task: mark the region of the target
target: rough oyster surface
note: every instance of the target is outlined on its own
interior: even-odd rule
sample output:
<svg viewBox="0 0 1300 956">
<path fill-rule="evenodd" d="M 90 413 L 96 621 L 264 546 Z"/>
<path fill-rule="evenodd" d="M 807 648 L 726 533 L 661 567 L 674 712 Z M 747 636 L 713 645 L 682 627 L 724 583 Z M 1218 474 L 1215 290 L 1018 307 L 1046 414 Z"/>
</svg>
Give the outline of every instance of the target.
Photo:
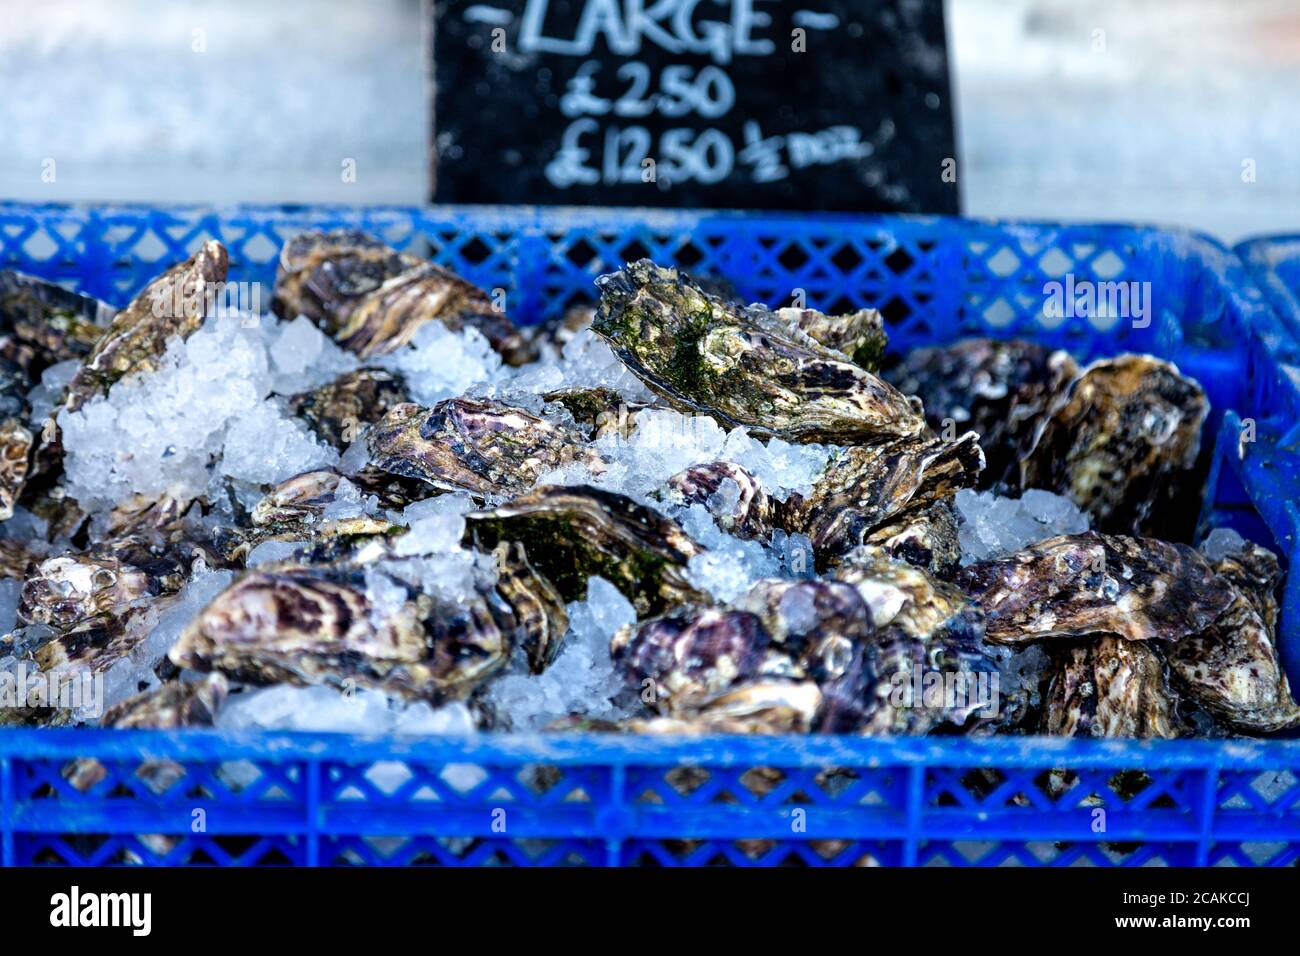
<svg viewBox="0 0 1300 956">
<path fill-rule="evenodd" d="M 927 423 L 939 434 L 950 434 L 953 429 L 976 431 L 988 463 L 980 478 L 980 488 L 1019 484 L 1019 453 L 1028 444 L 1041 415 L 1060 389 L 1078 373 L 1078 366 L 1068 353 L 1027 341 L 971 338 L 948 345 L 913 349 L 881 374 L 904 394 L 917 396 L 923 401 Z"/>
<path fill-rule="evenodd" d="M 220 671 L 232 679 L 257 684 L 274 683 L 351 685 L 381 689 L 407 698 L 437 701 L 462 698 L 508 659 L 511 635 L 500 627 L 489 602 L 496 598 L 483 595 L 451 605 L 424 594 L 414 595 L 398 608 L 376 608 L 367 597 L 362 583 L 353 576 L 324 569 L 288 567 L 269 573 L 252 572 L 244 576 L 210 603 L 186 629 L 168 655 L 174 665 L 201 671 Z"/>
<path fill-rule="evenodd" d="M 706 600 L 687 580 L 685 572 L 688 560 L 703 551 L 675 522 L 622 495 L 589 486 L 542 487 L 498 507 L 466 515 L 469 541 L 489 550 L 504 541 L 522 541 L 535 568 L 553 583 L 566 602 L 583 598 L 588 577 L 597 576 L 608 580 L 632 602 L 641 616 L 656 613 L 676 604 Z"/>
<path fill-rule="evenodd" d="M 1172 738 L 1181 735 L 1175 712 L 1175 698 L 1167 684 L 1164 664 L 1158 653 L 1143 643 L 1111 637 L 1101 637 L 1062 649 L 1060 668 L 1053 678 L 1046 703 L 1043 732 L 1060 736 L 1133 737 Z"/>
<path fill-rule="evenodd" d="M 599 465 L 599 455 L 587 448 L 582 435 L 516 407 L 497 402 L 459 398 L 442 401 L 429 410 L 413 404 L 397 405 L 366 434 L 375 467 L 405 477 L 419 479 L 441 490 L 470 492 L 480 497 L 520 492 L 531 487 L 542 474 L 568 462 L 581 460 Z"/>
<path fill-rule="evenodd" d="M 185 338 L 198 329 L 205 317 L 208 304 L 216 284 L 226 281 L 229 266 L 227 250 L 214 240 L 206 243 L 189 259 L 172 267 L 152 282 L 127 306 L 115 315 L 107 332 L 97 343 L 69 385 L 65 407 L 68 412 L 76 411 L 91 398 L 106 391 L 115 382 L 133 373 L 152 370 L 172 337 Z"/>
<path fill-rule="evenodd" d="M 1201 555 L 1188 546 L 1149 539 L 1087 533 L 1079 535 L 1061 535 L 1010 555 L 971 565 L 959 571 L 956 580 L 976 601 L 986 613 L 986 638 L 997 643 L 1017 643 L 1052 637 L 1078 637 L 1108 635 L 1132 641 L 1175 641 L 1205 630 L 1225 612 L 1235 597 L 1231 587 L 1217 576 Z"/>
<path fill-rule="evenodd" d="M 1170 363 L 1144 355 L 1128 355 L 1093 362 L 1052 401 L 1021 460 L 1020 485 L 1042 488 L 1068 496 L 1091 516 L 1093 527 L 1103 532 L 1138 535 L 1159 531 L 1180 517 L 1169 512 L 1177 507 L 1180 486 L 1186 486 L 1199 451 L 1201 429 L 1210 408 L 1201 385 L 1183 375 Z"/>
<path fill-rule="evenodd" d="M 1300 725 L 1300 707 L 1295 702 L 1274 642 L 1277 614 L 1275 590 L 1282 577 L 1277 556 L 1257 545 L 1247 543 L 1240 552 L 1220 558 L 1213 566 L 1220 579 L 1230 583 L 1234 599 L 1222 616 L 1208 629 L 1178 642 L 1169 649 L 1168 660 L 1172 674 L 1185 693 L 1235 730 L 1266 734 Z"/>
<path fill-rule="evenodd" d="M 304 233 L 291 240 L 282 251 L 272 308 L 283 318 L 306 315 L 345 348 L 366 359 L 391 352 L 410 341 L 420 327 L 430 321 L 440 321 L 454 332 L 471 325 L 483 333 L 496 351 L 510 364 L 522 364 L 536 358 L 536 350 L 483 290 L 441 266 L 412 255 L 400 253 L 368 235 L 354 230 L 338 230 L 326 233 Z"/>
<path fill-rule="evenodd" d="M 886 521 L 893 525 L 901 515 L 949 497 L 959 488 L 973 486 L 985 461 L 976 436 L 972 431 L 952 442 L 933 437 L 919 436 L 867 446 L 850 447 L 831 462 L 808 496 L 793 496 L 779 508 L 777 522 L 788 530 L 808 534 L 821 564 L 867 541 Z"/>
<path fill-rule="evenodd" d="M 918 434 L 925 422 L 916 407 L 890 385 L 810 338 L 801 342 L 775 328 L 761 327 L 737 308 L 710 295 L 676 272 L 643 260 L 598 280 L 602 295 L 593 330 L 606 339 L 625 364 L 653 390 L 682 411 L 709 414 L 730 426 L 745 425 L 758 435 L 775 435 L 791 441 L 865 442 Z"/>
</svg>

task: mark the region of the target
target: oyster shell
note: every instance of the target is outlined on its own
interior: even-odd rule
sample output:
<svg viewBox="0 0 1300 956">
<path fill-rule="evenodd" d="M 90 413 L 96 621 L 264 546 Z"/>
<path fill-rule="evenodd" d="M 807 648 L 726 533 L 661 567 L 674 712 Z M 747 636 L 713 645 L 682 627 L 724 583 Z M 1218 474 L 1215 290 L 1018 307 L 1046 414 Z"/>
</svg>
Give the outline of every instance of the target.
<svg viewBox="0 0 1300 956">
<path fill-rule="evenodd" d="M 110 557 L 94 557 L 83 555 L 55 557 L 41 562 L 23 586 L 18 612 L 20 619 L 28 623 L 41 624 L 63 630 L 88 618 L 120 611 L 133 602 L 160 594 L 160 582 L 143 570 Z"/>
<path fill-rule="evenodd" d="M 274 487 L 255 504 L 249 516 L 254 528 L 289 525 L 278 530 L 314 532 L 309 526 L 324 519 L 329 507 L 337 502 L 339 489 L 345 480 L 363 497 L 373 497 L 380 508 L 399 511 L 415 501 L 431 496 L 428 486 L 373 469 L 367 468 L 349 478 L 332 469 L 319 469 L 290 477 Z M 354 530 L 344 533 L 360 533 Z M 381 528 L 374 533 L 383 533 Z"/>
<path fill-rule="evenodd" d="M 303 233 L 289 242 L 282 251 L 271 309 L 286 320 L 304 314 L 343 346 L 363 358 L 385 354 L 410 341 L 420 325 L 439 319 L 453 332 L 470 325 L 478 329 L 508 364 L 519 365 L 536 359 L 535 349 L 482 290 L 443 267 L 411 255 L 399 253 L 368 235 L 354 230 L 338 230 L 326 233 Z"/>
<path fill-rule="evenodd" d="M 503 541 L 522 541 L 535 569 L 554 584 L 565 601 L 584 600 L 587 578 L 597 575 L 609 581 L 631 601 L 641 617 L 684 603 L 707 602 L 707 597 L 690 585 L 685 576 L 687 561 L 704 550 L 687 536 L 675 522 L 622 495 L 589 486 L 542 487 L 495 508 L 466 514 L 468 539 L 481 549 L 491 550 Z"/>
<path fill-rule="evenodd" d="M 1220 579 L 1230 583 L 1234 596 L 1227 610 L 1209 629 L 1176 642 L 1167 653 L 1170 669 L 1180 688 L 1205 709 L 1237 731 L 1266 734 L 1300 725 L 1300 709 L 1293 697 L 1274 642 L 1277 613 L 1275 590 L 1282 577 L 1278 560 L 1271 551 L 1248 543 L 1241 552 L 1223 557 L 1212 566 Z"/>
<path fill-rule="evenodd" d="M 563 600 L 550 581 L 536 571 L 530 562 L 524 545 L 517 541 L 500 543 L 493 553 L 497 570 L 496 590 L 512 610 L 517 626 L 518 644 L 524 651 L 533 674 L 542 673 L 555 659 L 568 628 L 568 614 Z"/>
<path fill-rule="evenodd" d="M 464 491 L 482 497 L 516 493 L 530 488 L 541 475 L 575 459 L 598 463 L 600 457 L 588 449 L 581 433 L 555 424 L 516 407 L 497 402 L 461 398 L 442 401 L 429 410 L 413 404 L 396 405 L 366 435 L 374 466 L 400 476 L 422 480 L 443 491 Z"/>
<path fill-rule="evenodd" d="M 642 697 L 657 710 L 671 715 L 691 712 L 740 681 L 772 673 L 774 658 L 769 651 L 770 639 L 758 615 L 741 611 L 685 605 L 653 620 L 621 628 L 611 640 L 611 657 L 629 685 L 642 691 Z"/>
<path fill-rule="evenodd" d="M 195 680 L 170 680 L 155 689 L 127 699 L 105 710 L 100 722 L 104 727 L 153 729 L 168 729 L 188 727 L 211 726 L 229 691 L 228 683 L 222 674 L 211 674 Z"/>
<path fill-rule="evenodd" d="M 709 734 L 800 734 L 810 732 L 821 703 L 821 693 L 815 683 L 781 678 L 759 679 L 743 682 L 684 710 L 681 716 L 661 716 L 650 718 L 629 718 L 615 722 L 590 720 L 584 718 L 559 721 L 547 729 L 627 733 L 651 735 L 694 736 Z"/>
<path fill-rule="evenodd" d="M 1038 420 L 1057 392 L 1078 373 L 1078 364 L 1067 353 L 1026 341 L 970 338 L 949 345 L 914 349 L 882 371 L 882 376 L 906 395 L 917 395 L 924 404 L 927 423 L 939 434 L 950 435 L 955 429 L 976 431 L 987 462 L 978 487 L 1019 486 L 1019 452 L 1029 442 Z"/>
<path fill-rule="evenodd" d="M 13 516 L 13 510 L 29 479 L 39 475 L 50 477 L 61 470 L 61 451 L 57 428 L 47 424 L 43 429 L 29 424 L 32 415 L 27 396 L 47 368 L 60 362 L 85 358 L 104 333 L 115 311 L 100 300 L 69 291 L 51 282 L 8 270 L 0 270 L 0 522 Z"/>
<path fill-rule="evenodd" d="M 1043 732 L 1058 736 L 1141 737 L 1173 738 L 1181 734 L 1175 711 L 1175 698 L 1166 681 L 1164 663 L 1156 652 L 1141 642 L 1108 637 L 1101 637 L 1065 648 L 1060 652 L 1061 661 L 1049 687 L 1044 715 Z"/>
<path fill-rule="evenodd" d="M 865 541 L 886 523 L 895 528 L 899 516 L 950 496 L 959 488 L 973 485 L 984 462 L 976 433 L 970 432 L 953 442 L 925 435 L 846 449 L 832 460 L 807 496 L 793 495 L 778 509 L 777 523 L 788 531 L 808 534 L 821 567 Z"/>
<path fill-rule="evenodd" d="M 281 249 L 271 306 L 273 312 L 285 321 L 304 315 L 329 335 L 334 336 L 345 326 L 352 312 L 363 298 L 403 271 L 419 266 L 424 261 L 415 256 L 398 252 L 374 237 L 360 230 L 339 229 L 327 232 L 305 232 L 291 238 Z"/>
<path fill-rule="evenodd" d="M 649 406 L 642 403 L 626 402 L 616 390 L 605 387 L 569 387 L 545 393 L 543 397 L 546 402 L 558 403 L 568 410 L 577 424 L 591 427 L 593 440 L 611 433 L 627 438 L 632 432 L 638 411 Z"/>
<path fill-rule="evenodd" d="M 772 312 L 777 320 L 807 335 L 820 344 L 844 355 L 855 364 L 874 373 L 879 370 L 887 342 L 881 313 L 875 309 L 861 309 L 851 313 L 831 316 L 812 309 L 782 308 Z"/>
<path fill-rule="evenodd" d="M 26 578 L 29 566 L 39 560 L 38 555 L 27 545 L 16 540 L 0 538 L 0 578 L 22 580 Z"/>
<path fill-rule="evenodd" d="M 800 442 L 865 442 L 917 434 L 925 424 L 918 409 L 888 384 L 805 335 L 801 341 L 781 332 L 770 319 L 762 325 L 746 312 L 708 294 L 675 270 L 661 268 L 643 259 L 620 272 L 598 278 L 602 298 L 592 330 L 607 340 L 626 366 L 679 411 L 709 414 L 727 426 L 746 425 L 756 434 Z"/>
<path fill-rule="evenodd" d="M 328 568 L 282 567 L 272 572 L 249 572 L 215 598 L 184 631 L 168 656 L 175 666 L 202 671 L 218 671 L 236 680 L 257 684 L 284 682 L 301 685 L 328 684 L 374 688 L 403 697 L 440 702 L 464 697 L 508 659 L 511 635 L 497 622 L 502 609 L 495 594 L 485 592 L 453 604 L 426 594 L 414 594 L 396 611 L 375 608 L 366 597 L 362 573 Z"/>
<path fill-rule="evenodd" d="M 1175 641 L 1203 631 L 1219 619 L 1235 598 L 1231 585 L 1217 577 L 1201 555 L 1188 546 L 1143 538 L 1133 538 L 1089 533 L 1052 537 L 1020 552 L 967 566 L 955 579 L 985 610 L 987 640 L 1011 644 L 1047 638 L 1107 635 L 1134 641 Z"/>
<path fill-rule="evenodd" d="M 292 396 L 288 401 L 289 413 L 302 418 L 317 436 L 342 452 L 360 436 L 363 427 L 378 421 L 392 408 L 409 400 L 404 384 L 399 377 L 386 370 L 363 368 L 342 375 L 332 382 L 311 391 Z"/>
<path fill-rule="evenodd" d="M 228 252 L 218 241 L 210 240 L 189 259 L 173 266 L 152 282 L 129 304 L 115 315 L 108 330 L 95 346 L 69 385 L 64 408 L 70 412 L 77 410 L 94 396 L 106 392 L 113 383 L 135 372 L 151 371 L 173 337 L 186 338 L 200 327 L 216 285 L 225 281 L 228 273 Z"/>
<path fill-rule="evenodd" d="M 0 522 L 12 518 L 18 498 L 27 482 L 31 452 L 34 442 L 34 434 L 15 417 L 0 421 Z"/>
<path fill-rule="evenodd" d="M 1069 497 L 1089 515 L 1094 529 L 1110 533 L 1140 535 L 1168 531 L 1166 524 L 1179 521 L 1181 487 L 1188 485 L 1200 449 L 1200 434 L 1209 406 L 1204 392 L 1198 383 L 1181 375 L 1173 364 L 1144 355 L 1126 355 L 1092 363 L 1054 399 L 1035 431 L 1020 463 L 1020 486 L 1043 488 Z"/>
<path fill-rule="evenodd" d="M 948 577 L 955 571 L 961 556 L 959 537 L 959 521 L 951 498 L 945 498 L 919 508 L 910 509 L 863 535 L 863 544 L 878 546 L 890 556 L 929 571 L 942 577 Z M 827 562 L 833 566 L 841 559 L 831 556 Z"/>
<path fill-rule="evenodd" d="M 721 529 L 740 538 L 763 539 L 770 537 L 773 527 L 774 505 L 754 475 L 745 468 L 730 462 L 720 461 L 690 467 L 670 478 L 661 497 L 668 503 L 683 506 L 699 503 L 707 507 Z"/>
<path fill-rule="evenodd" d="M 44 366 L 90 354 L 117 311 L 107 304 L 90 296 L 70 291 L 52 282 L 11 270 L 0 270 L 0 330 L 15 341 L 32 349 L 41 360 L 42 370 Z"/>
</svg>

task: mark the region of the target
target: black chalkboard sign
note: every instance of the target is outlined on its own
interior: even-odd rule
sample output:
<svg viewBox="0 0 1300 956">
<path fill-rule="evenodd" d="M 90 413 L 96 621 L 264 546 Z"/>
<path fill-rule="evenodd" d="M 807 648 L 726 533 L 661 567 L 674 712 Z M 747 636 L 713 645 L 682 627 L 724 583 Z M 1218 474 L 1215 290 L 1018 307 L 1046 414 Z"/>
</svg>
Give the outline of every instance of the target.
<svg viewBox="0 0 1300 956">
<path fill-rule="evenodd" d="M 822 210 L 956 212 L 959 203 L 942 0 L 434 0 L 434 132 L 431 193 L 435 202 L 642 205 Z"/>
</svg>

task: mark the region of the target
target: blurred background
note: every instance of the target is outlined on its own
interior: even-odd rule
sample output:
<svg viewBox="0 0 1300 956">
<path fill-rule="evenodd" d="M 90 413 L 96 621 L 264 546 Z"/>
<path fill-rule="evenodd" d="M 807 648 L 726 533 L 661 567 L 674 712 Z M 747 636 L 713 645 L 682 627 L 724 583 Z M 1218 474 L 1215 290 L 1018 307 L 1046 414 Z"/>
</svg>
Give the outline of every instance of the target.
<svg viewBox="0 0 1300 956">
<path fill-rule="evenodd" d="M 0 198 L 36 200 L 417 203 L 427 198 L 430 123 L 426 12 L 420 0 L 116 0 L 46 0 L 39 4 L 2 0 L 0 21 Z M 963 207 L 970 215 L 1093 220 L 1115 219 L 1189 225 L 1231 242 L 1249 233 L 1300 227 L 1300 6 L 1283 0 L 947 0 L 946 9 Z M 350 182 L 339 172 L 350 159 L 356 174 Z"/>
</svg>

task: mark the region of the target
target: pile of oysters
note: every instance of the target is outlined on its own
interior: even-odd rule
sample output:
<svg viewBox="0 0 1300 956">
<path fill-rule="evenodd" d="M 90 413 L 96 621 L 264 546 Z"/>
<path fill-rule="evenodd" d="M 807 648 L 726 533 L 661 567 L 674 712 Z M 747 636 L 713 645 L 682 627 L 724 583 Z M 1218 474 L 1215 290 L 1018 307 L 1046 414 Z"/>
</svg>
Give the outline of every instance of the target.
<svg viewBox="0 0 1300 956">
<path fill-rule="evenodd" d="M 445 269 L 353 231 L 300 234 L 283 248 L 271 308 L 282 321 L 305 317 L 357 362 L 333 382 L 284 398 L 284 409 L 350 465 L 285 476 L 242 497 L 138 495 L 109 509 L 87 509 L 69 493 L 59 421 L 125 380 L 152 375 L 170 342 L 192 336 L 213 314 L 212 290 L 228 278 L 227 250 L 213 241 L 157 278 L 121 311 L 29 276 L 0 272 L 0 575 L 17 585 L 16 627 L 0 641 L 0 677 L 20 663 L 41 674 L 103 673 L 131 659 L 148 675 L 99 716 L 101 726 L 166 728 L 211 725 L 234 698 L 277 684 L 377 691 L 400 703 L 465 704 L 482 728 L 510 729 L 511 717 L 488 703 L 493 681 L 514 669 L 541 676 L 564 651 L 571 607 L 598 576 L 622 593 L 637 618 L 608 635 L 609 663 L 625 681 L 621 717 L 594 717 L 578 708 L 549 729 L 649 733 L 1035 734 L 1137 738 L 1270 733 L 1300 725 L 1276 646 L 1279 558 L 1256 543 L 1203 552 L 1189 546 L 1204 473 L 1200 434 L 1209 409 L 1203 389 L 1167 361 L 1131 353 L 1087 364 L 1030 342 L 971 339 L 890 356 L 878 311 L 842 315 L 738 303 L 725 288 L 643 260 L 597 280 L 599 304 L 537 328 L 517 328 L 491 295 Z M 599 474 L 609 465 L 597 440 L 657 408 L 709 419 L 757 438 L 829 447 L 827 467 L 804 491 L 781 495 L 736 461 L 696 461 L 646 498 L 548 474 Z M 414 385 L 380 359 L 406 347 L 428 322 L 483 337 L 508 369 L 548 362 L 576 336 L 591 336 L 645 387 L 636 401 L 603 384 L 562 386 L 531 408 L 480 391 L 418 405 Z M 1009 496 L 1040 488 L 1072 500 L 1093 528 L 978 560 L 963 559 L 954 495 L 967 488 Z M 479 564 L 473 586 L 455 595 L 397 579 L 379 601 L 372 572 L 406 549 L 402 510 L 449 494 L 469 498 L 459 543 Z M 744 542 L 806 541 L 810 560 L 719 601 L 689 570 L 706 548 L 674 515 L 703 504 L 721 532 Z M 195 574 L 228 571 L 230 582 L 160 642 L 158 626 Z M 0 726 L 77 724 L 82 718 L 49 700 L 0 708 Z M 79 362 L 60 394 L 36 396 L 47 368 Z M 338 516 L 343 489 L 378 503 L 366 513 Z M 275 560 L 248 560 L 268 543 L 285 545 Z M 998 680 L 1033 659 L 1027 680 Z"/>
</svg>

